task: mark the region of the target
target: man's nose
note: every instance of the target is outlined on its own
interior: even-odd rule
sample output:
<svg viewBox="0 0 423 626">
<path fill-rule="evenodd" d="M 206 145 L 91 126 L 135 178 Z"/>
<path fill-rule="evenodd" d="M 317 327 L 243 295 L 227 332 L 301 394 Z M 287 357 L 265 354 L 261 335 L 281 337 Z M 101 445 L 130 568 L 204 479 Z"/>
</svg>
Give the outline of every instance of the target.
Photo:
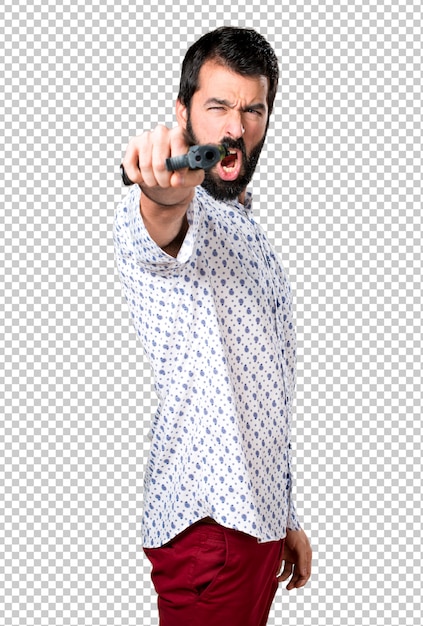
<svg viewBox="0 0 423 626">
<path fill-rule="evenodd" d="M 238 139 L 242 137 L 245 132 L 245 128 L 243 124 L 242 113 L 238 111 L 232 111 L 228 113 L 228 117 L 226 121 L 225 130 L 225 134 L 230 137 L 234 139 Z"/>
</svg>

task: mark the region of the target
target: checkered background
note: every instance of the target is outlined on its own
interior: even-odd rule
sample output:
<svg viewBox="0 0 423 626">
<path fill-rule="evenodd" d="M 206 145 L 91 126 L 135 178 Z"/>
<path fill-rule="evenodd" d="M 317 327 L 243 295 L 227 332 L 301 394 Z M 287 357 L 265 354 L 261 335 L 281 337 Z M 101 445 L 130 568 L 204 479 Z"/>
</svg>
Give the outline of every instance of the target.
<svg viewBox="0 0 423 626">
<path fill-rule="evenodd" d="M 314 548 L 314 573 L 306 588 L 288 593 L 282 586 L 272 609 L 269 625 L 324 626 L 421 625 L 421 243 L 422 232 L 421 51 L 421 10 L 419 0 L 262 1 L 210 3 L 145 0 L 136 6 L 116 0 L 33 1 L 5 0 L 0 11 L 1 232 L 0 517 L 0 623 L 5 626 L 157 626 L 156 599 L 140 544 L 143 469 L 148 449 L 146 435 L 156 402 L 150 374 L 130 323 L 114 266 L 112 227 L 115 204 L 124 194 L 117 169 L 129 137 L 159 123 L 174 124 L 173 106 L 183 54 L 196 37 L 222 24 L 253 26 L 269 39 L 281 60 L 282 80 L 266 146 L 254 182 L 256 214 L 282 256 L 295 292 L 299 348 L 299 373 L 294 434 L 297 506 Z"/>
</svg>

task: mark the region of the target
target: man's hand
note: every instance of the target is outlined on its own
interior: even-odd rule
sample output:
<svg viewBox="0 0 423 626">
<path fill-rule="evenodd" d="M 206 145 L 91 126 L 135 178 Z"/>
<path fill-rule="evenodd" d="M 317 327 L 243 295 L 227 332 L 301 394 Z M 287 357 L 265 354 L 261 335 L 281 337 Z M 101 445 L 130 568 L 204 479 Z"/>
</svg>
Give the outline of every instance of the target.
<svg viewBox="0 0 423 626">
<path fill-rule="evenodd" d="M 170 129 L 158 125 L 153 131 L 144 133 L 132 139 L 128 145 L 122 164 L 127 177 L 134 183 L 138 183 L 141 188 L 140 209 L 145 226 L 153 240 L 165 251 L 176 258 L 188 228 L 186 211 L 195 193 L 195 187 L 203 182 L 205 171 L 201 169 L 191 170 L 187 168 L 173 172 L 167 171 L 165 163 L 167 158 L 184 154 L 189 150 L 185 137 L 184 131 L 180 126 Z"/>
<path fill-rule="evenodd" d="M 184 201 L 193 191 L 196 186 L 201 184 L 204 178 L 204 171 L 184 169 L 176 172 L 167 172 L 165 162 L 168 157 L 185 154 L 189 148 L 186 142 L 184 131 L 180 126 L 170 129 L 159 125 L 153 131 L 147 132 L 133 138 L 129 143 L 122 164 L 128 178 L 134 183 L 138 183 L 148 197 L 163 206 L 172 206 Z"/>
<path fill-rule="evenodd" d="M 310 578 L 311 573 L 312 551 L 309 540 L 303 530 L 296 531 L 288 530 L 285 540 L 284 551 L 280 569 L 284 562 L 284 568 L 278 578 L 279 583 L 286 580 L 292 576 L 286 588 L 290 590 L 304 586 Z"/>
</svg>

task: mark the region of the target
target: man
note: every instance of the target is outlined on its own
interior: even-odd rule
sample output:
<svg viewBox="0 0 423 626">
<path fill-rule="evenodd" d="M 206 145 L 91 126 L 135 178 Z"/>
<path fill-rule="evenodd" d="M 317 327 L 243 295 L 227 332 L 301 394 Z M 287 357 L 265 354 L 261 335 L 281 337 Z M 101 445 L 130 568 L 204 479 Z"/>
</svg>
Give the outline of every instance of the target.
<svg viewBox="0 0 423 626">
<path fill-rule="evenodd" d="M 151 450 L 145 478 L 143 526 L 143 547 L 153 566 L 152 577 L 157 593 L 161 626 L 265 626 L 278 582 L 289 579 L 288 590 L 305 585 L 311 572 L 311 547 L 297 519 L 291 495 L 290 429 L 295 379 L 295 333 L 292 319 L 291 294 L 287 278 L 264 233 L 251 217 L 251 194 L 246 192 L 264 142 L 278 84 L 278 62 L 268 42 L 253 30 L 224 27 L 203 36 L 188 51 L 183 63 L 179 93 L 176 105 L 177 127 L 170 129 L 160 126 L 131 140 L 122 164 L 124 180 L 136 183 L 116 211 L 114 234 L 117 266 L 134 325 L 153 369 L 160 405 L 153 422 Z M 192 144 L 227 144 L 230 154 L 210 170 L 166 171 L 165 164 L 167 157 L 184 154 Z"/>
</svg>

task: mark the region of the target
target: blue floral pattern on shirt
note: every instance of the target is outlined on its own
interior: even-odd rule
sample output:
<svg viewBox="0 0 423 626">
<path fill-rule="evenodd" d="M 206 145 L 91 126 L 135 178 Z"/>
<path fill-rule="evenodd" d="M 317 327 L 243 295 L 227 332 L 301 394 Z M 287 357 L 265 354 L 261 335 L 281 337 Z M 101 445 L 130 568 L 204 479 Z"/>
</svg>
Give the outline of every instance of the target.
<svg viewBox="0 0 423 626">
<path fill-rule="evenodd" d="M 296 368 L 296 341 L 292 313 L 292 294 L 286 275 L 265 234 L 252 217 L 250 194 L 245 203 L 216 201 L 199 186 L 188 211 L 189 229 L 177 258 L 168 255 L 155 244 L 144 226 L 140 212 L 140 187 L 134 186 L 115 212 L 114 236 L 117 267 L 134 326 L 152 367 L 160 404 L 152 424 L 152 440 L 144 487 L 143 542 L 144 547 L 157 547 L 164 544 L 193 523 L 208 515 L 227 527 L 234 528 L 266 541 L 284 538 L 287 528 L 300 529 L 292 497 L 290 432 Z"/>
</svg>

